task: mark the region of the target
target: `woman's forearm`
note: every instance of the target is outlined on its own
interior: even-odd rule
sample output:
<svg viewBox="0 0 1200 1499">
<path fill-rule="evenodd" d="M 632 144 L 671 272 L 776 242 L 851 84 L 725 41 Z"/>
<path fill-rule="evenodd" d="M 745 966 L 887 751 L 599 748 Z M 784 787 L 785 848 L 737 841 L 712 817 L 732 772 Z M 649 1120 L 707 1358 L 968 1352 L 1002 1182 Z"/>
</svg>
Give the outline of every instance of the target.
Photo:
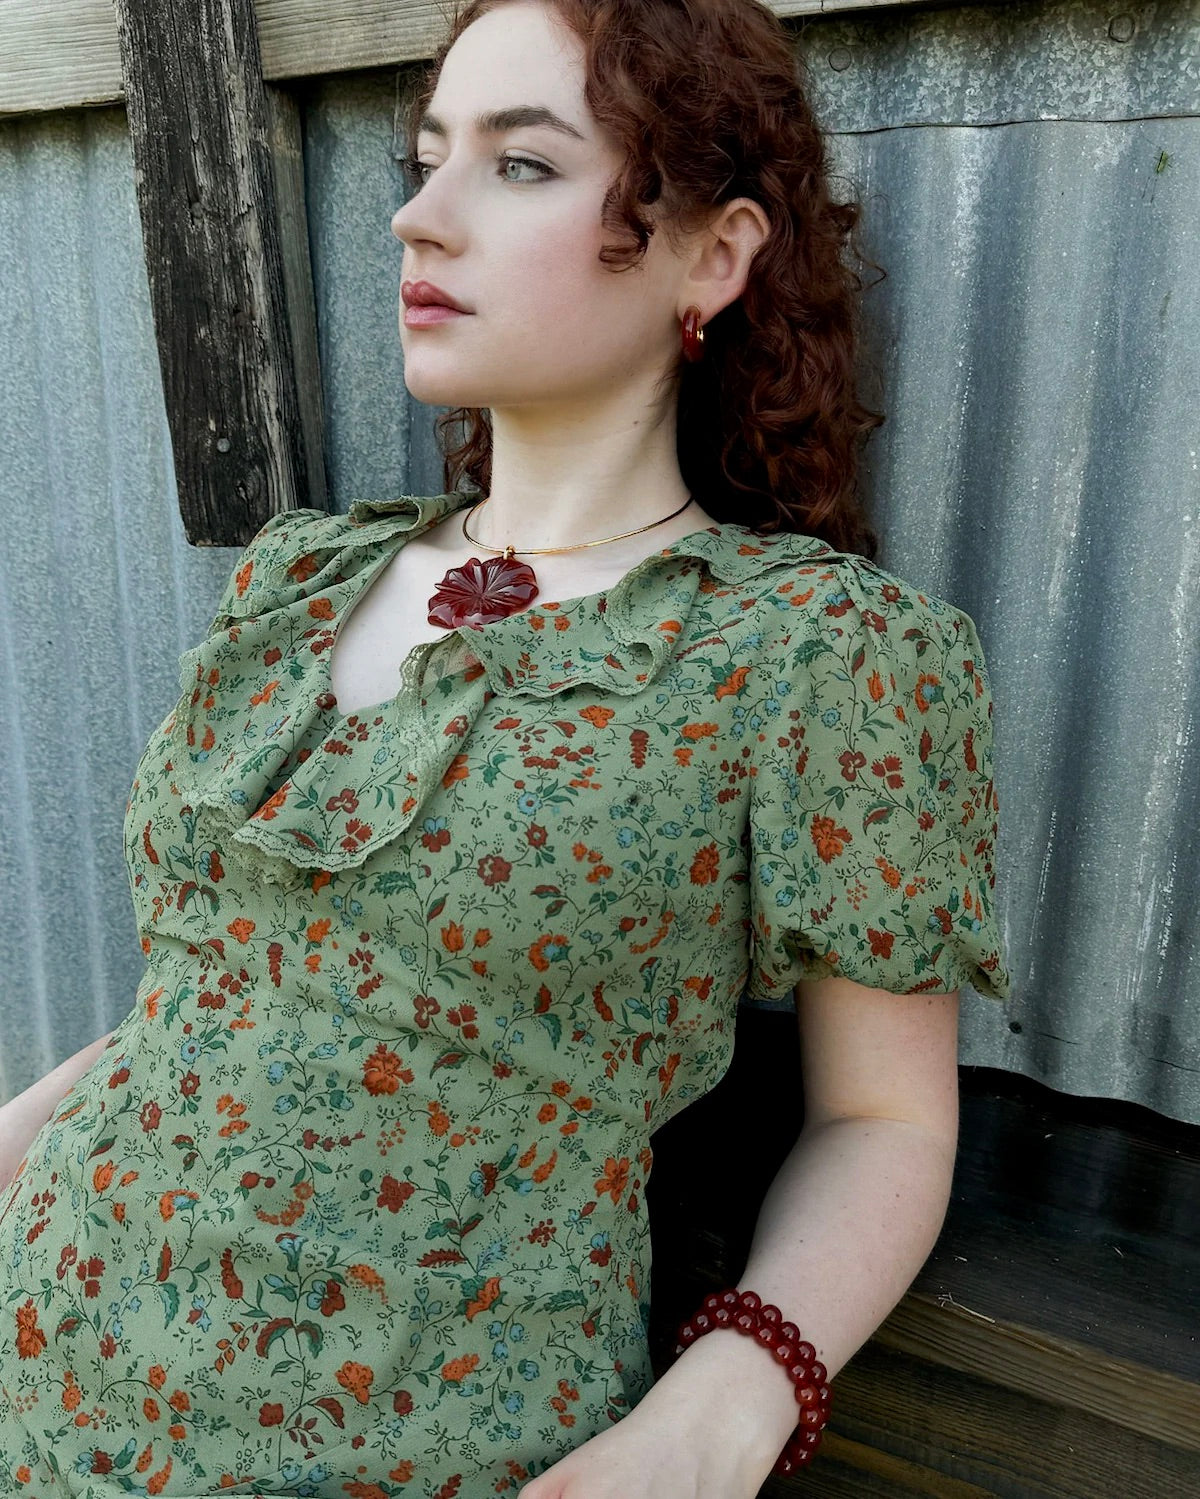
<svg viewBox="0 0 1200 1499">
<path fill-rule="evenodd" d="M 94 1063 L 106 1046 L 113 1032 L 109 1032 L 81 1049 L 0 1108 L 0 1187 L 11 1180 L 33 1141 L 62 1098 Z"/>
<path fill-rule="evenodd" d="M 953 1175 L 954 1145 L 913 1124 L 888 1119 L 840 1118 L 802 1131 L 764 1199 L 747 1265 L 738 1283 L 778 1306 L 814 1346 L 831 1379 L 889 1315 L 928 1258 L 944 1221 Z M 792 1379 L 754 1339 L 720 1328 L 690 1345 L 643 1398 L 661 1403 L 663 1419 L 691 1419 L 719 1440 L 735 1442 L 745 1455 L 747 1492 L 757 1492 L 797 1422 Z"/>
</svg>

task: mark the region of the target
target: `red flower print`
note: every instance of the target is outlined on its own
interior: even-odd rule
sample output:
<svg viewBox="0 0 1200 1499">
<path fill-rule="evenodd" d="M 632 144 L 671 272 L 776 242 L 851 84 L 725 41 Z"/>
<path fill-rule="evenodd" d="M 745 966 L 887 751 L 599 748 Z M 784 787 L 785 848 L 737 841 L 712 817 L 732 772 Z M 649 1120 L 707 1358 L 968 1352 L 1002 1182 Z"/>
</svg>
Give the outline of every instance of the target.
<svg viewBox="0 0 1200 1499">
<path fill-rule="evenodd" d="M 471 1039 L 478 1037 L 479 1033 L 478 1027 L 473 1023 L 477 1012 L 473 1005 L 465 1003 L 447 1011 L 447 1021 L 454 1026 L 461 1028 L 464 1038 Z"/>
<path fill-rule="evenodd" d="M 901 773 L 902 761 L 900 757 L 894 754 L 890 754 L 872 763 L 872 771 L 875 776 L 882 778 L 890 789 L 898 789 L 904 785 L 904 779 Z"/>
<path fill-rule="evenodd" d="M 243 1283 L 234 1268 L 232 1248 L 226 1247 L 222 1253 L 220 1261 L 221 1268 L 220 1275 L 223 1288 L 230 1299 L 237 1300 L 243 1298 L 244 1288 Z"/>
<path fill-rule="evenodd" d="M 512 864 L 495 853 L 487 853 L 478 863 L 479 878 L 491 890 L 499 884 L 507 884 L 512 875 Z"/>
<path fill-rule="evenodd" d="M 84 1295 L 89 1298 L 94 1298 L 100 1294 L 100 1282 L 98 1278 L 104 1270 L 104 1260 L 98 1256 L 92 1256 L 85 1262 L 79 1264 L 76 1268 L 77 1277 L 84 1285 Z"/>
<path fill-rule="evenodd" d="M 848 782 L 855 782 L 857 774 L 866 764 L 866 757 L 861 751 L 853 750 L 845 750 L 839 756 L 839 762 L 842 768 L 842 778 Z"/>
<path fill-rule="evenodd" d="M 329 799 L 326 803 L 326 811 L 341 811 L 348 815 L 353 813 L 358 809 L 359 799 L 350 788 L 344 788 L 338 795 Z"/>
<path fill-rule="evenodd" d="M 331 1279 L 326 1282 L 326 1288 L 320 1304 L 320 1311 L 322 1315 L 329 1317 L 344 1309 L 346 1305 L 340 1282 Z"/>
<path fill-rule="evenodd" d="M 260 1426 L 269 1427 L 281 1425 L 284 1419 L 284 1409 L 282 1405 L 277 1403 L 265 1403 L 260 1407 L 259 1420 Z"/>
<path fill-rule="evenodd" d="M 439 1013 L 441 1008 L 440 1004 L 433 996 L 423 995 L 417 995 L 414 1000 L 414 1019 L 417 1026 L 423 1029 L 428 1029 L 430 1017 Z"/>
<path fill-rule="evenodd" d="M 393 1213 L 398 1212 L 412 1195 L 416 1189 L 411 1182 L 402 1182 L 389 1174 L 385 1174 L 381 1183 L 381 1188 L 376 1205 L 381 1208 L 386 1207 Z"/>
<path fill-rule="evenodd" d="M 351 818 L 346 824 L 347 836 L 341 840 L 340 846 L 349 851 L 356 851 L 359 846 L 367 842 L 372 835 L 373 830 L 371 826 L 356 819 Z"/>
</svg>

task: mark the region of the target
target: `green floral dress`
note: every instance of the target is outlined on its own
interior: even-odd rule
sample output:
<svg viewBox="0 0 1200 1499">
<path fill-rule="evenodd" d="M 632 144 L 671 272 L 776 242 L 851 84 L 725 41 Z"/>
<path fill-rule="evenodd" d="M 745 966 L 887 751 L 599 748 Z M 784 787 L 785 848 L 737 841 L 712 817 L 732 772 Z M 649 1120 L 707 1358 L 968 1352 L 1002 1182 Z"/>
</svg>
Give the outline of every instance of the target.
<svg viewBox="0 0 1200 1499">
<path fill-rule="evenodd" d="M 647 1343 L 650 1244 L 644 1196 L 654 1130 L 717 1084 L 729 1064 L 739 997 L 786 998 L 799 981 L 835 975 L 904 995 L 969 986 L 1000 1001 L 1009 989 L 993 907 L 996 819 L 989 678 L 972 619 L 866 561 L 808 536 L 710 525 L 642 561 L 605 593 L 552 603 L 415 646 L 392 700 L 343 716 L 330 690 L 329 651 L 339 624 L 401 546 L 473 498 L 456 494 L 353 505 L 348 516 L 298 508 L 270 520 L 238 561 L 207 639 L 181 657 L 181 696 L 138 762 L 124 822 L 128 875 L 147 966 L 133 1005 L 100 1058 L 60 1103 L 0 1201 L 0 1489 L 38 1499 L 258 1495 L 487 1499 L 522 1485 L 631 1410 L 653 1382 Z"/>
</svg>

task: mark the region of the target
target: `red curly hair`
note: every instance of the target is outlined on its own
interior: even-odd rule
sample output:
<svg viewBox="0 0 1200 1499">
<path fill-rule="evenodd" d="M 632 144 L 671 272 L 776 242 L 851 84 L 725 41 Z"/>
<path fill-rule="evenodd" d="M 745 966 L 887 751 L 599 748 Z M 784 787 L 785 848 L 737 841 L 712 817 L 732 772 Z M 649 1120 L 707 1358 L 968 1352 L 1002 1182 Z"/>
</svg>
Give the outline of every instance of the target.
<svg viewBox="0 0 1200 1499">
<path fill-rule="evenodd" d="M 782 530 L 818 536 L 837 549 L 876 558 L 879 540 L 856 496 L 857 442 L 886 419 L 857 400 L 854 367 L 861 276 L 842 260 L 846 244 L 858 262 L 882 269 L 860 254 L 854 235 L 862 205 L 831 201 L 825 143 L 806 96 L 806 68 L 781 20 L 760 0 L 546 0 L 583 43 L 586 71 L 585 99 L 593 117 L 625 150 L 625 166 L 606 196 L 601 223 L 631 235 L 633 242 L 601 249 L 600 263 L 623 270 L 643 256 L 655 226 L 640 211 L 650 204 L 666 232 L 704 223 L 715 207 L 743 195 L 759 203 L 772 230 L 755 252 L 743 294 L 705 325 L 704 359 L 694 364 L 680 358 L 668 377 L 678 380 L 677 453 L 682 478 L 699 504 L 718 521 L 742 523 L 763 535 Z M 491 486 L 492 432 L 487 408 L 457 407 L 437 418 L 446 492 L 456 492 L 464 477 L 482 494 Z M 449 49 L 473 21 L 507 0 L 448 0 L 448 33 L 416 84 L 405 108 L 405 129 L 413 146 Z M 450 447 L 450 429 L 465 429 L 464 440 Z"/>
</svg>

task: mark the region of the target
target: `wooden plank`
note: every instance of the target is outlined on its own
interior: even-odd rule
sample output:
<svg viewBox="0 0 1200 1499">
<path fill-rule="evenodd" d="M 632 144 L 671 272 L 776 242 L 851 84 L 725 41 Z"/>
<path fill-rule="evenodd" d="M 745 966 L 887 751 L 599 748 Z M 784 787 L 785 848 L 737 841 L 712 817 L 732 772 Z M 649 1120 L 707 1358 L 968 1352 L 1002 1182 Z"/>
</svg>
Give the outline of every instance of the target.
<svg viewBox="0 0 1200 1499">
<path fill-rule="evenodd" d="M 113 0 L 0 0 L 0 116 L 118 103 L 125 98 Z M 264 79 L 271 81 L 383 66 L 429 58 L 446 29 L 439 0 L 255 0 Z M 774 10 L 784 18 L 917 5 L 923 0 L 768 0 Z"/>
<path fill-rule="evenodd" d="M 835 1379 L 832 1417 L 812 1467 L 788 1480 L 772 1476 L 761 1489 L 761 1499 L 907 1499 L 913 1495 L 943 1499 L 1145 1499 L 1180 1499 L 1197 1494 L 1198 1463 L 1194 1452 L 1146 1436 L 1060 1402 L 1056 1393 L 1047 1398 L 996 1384 L 984 1374 L 959 1372 L 891 1349 L 872 1338 Z"/>
<path fill-rule="evenodd" d="M 298 111 L 285 100 L 269 100 L 261 77 L 254 10 L 249 0 L 115 0 L 148 276 L 181 513 L 189 541 L 196 545 L 244 546 L 272 513 L 302 504 L 325 508 L 315 330 L 302 193 Z M 301 413 L 313 426 L 305 435 Z"/>
<path fill-rule="evenodd" d="M 1103 1421 L 1185 1450 L 1200 1453 L 1200 1385 L 1111 1354 L 1098 1355 L 1095 1349 L 1022 1326 L 978 1317 L 967 1310 L 911 1290 L 874 1335 L 875 1342 L 949 1369 L 977 1374 L 1000 1386 L 1096 1416 Z"/>
<path fill-rule="evenodd" d="M 328 510 L 324 438 L 324 402 L 320 371 L 317 317 L 312 271 L 304 169 L 301 110 L 293 94 L 287 89 L 266 83 L 263 89 L 268 110 L 269 148 L 273 171 L 278 234 L 281 253 L 288 325 L 291 338 L 292 364 L 305 460 L 303 469 L 307 497 L 297 501 L 317 509 Z"/>
</svg>

